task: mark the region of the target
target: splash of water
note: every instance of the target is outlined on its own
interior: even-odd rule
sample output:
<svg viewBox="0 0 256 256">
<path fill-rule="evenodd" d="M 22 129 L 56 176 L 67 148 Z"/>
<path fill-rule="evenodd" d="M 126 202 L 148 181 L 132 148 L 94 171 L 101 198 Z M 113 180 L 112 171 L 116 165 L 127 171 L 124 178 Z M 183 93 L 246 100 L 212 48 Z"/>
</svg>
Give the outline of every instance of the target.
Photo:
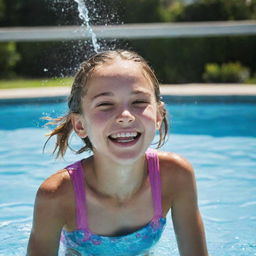
<svg viewBox="0 0 256 256">
<path fill-rule="evenodd" d="M 83 21 L 83 25 L 86 26 L 87 29 L 91 37 L 93 46 L 95 52 L 98 53 L 100 49 L 100 46 L 97 40 L 96 34 L 94 32 L 90 24 L 90 20 L 88 8 L 86 6 L 84 0 L 73 0 L 78 4 L 79 18 Z"/>
</svg>

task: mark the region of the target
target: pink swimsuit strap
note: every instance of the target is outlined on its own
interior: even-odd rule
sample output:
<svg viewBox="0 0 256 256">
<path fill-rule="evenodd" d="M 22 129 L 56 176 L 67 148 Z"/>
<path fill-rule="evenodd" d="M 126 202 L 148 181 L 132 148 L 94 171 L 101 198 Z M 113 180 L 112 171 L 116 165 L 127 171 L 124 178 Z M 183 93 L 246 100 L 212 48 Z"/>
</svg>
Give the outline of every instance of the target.
<svg viewBox="0 0 256 256">
<path fill-rule="evenodd" d="M 82 160 L 79 161 L 72 164 L 65 168 L 68 170 L 68 171 L 72 181 L 74 190 L 76 206 L 76 215 L 77 229 L 83 229 L 88 227 L 88 222 L 86 204 L 86 199 L 84 179 L 82 163 Z"/>
<path fill-rule="evenodd" d="M 82 165 L 82 161 L 79 161 L 65 168 L 68 170 L 68 171 L 72 181 L 74 189 L 76 206 L 76 213 L 77 229 L 88 229 L 88 223 L 86 201 L 86 193 L 85 189 L 83 169 Z M 161 189 L 161 185 L 160 172 L 159 161 L 157 151 L 152 149 L 148 149 L 146 153 L 146 157 L 148 164 L 148 168 L 149 176 L 151 187 L 152 197 L 154 209 L 154 218 L 162 218 L 162 210 Z"/>
<path fill-rule="evenodd" d="M 146 157 L 148 162 L 148 169 L 151 186 L 152 197 L 154 208 L 154 218 L 161 218 L 162 216 L 162 206 L 161 187 L 160 168 L 158 155 L 156 150 L 152 149 L 148 149 L 146 153 Z"/>
</svg>

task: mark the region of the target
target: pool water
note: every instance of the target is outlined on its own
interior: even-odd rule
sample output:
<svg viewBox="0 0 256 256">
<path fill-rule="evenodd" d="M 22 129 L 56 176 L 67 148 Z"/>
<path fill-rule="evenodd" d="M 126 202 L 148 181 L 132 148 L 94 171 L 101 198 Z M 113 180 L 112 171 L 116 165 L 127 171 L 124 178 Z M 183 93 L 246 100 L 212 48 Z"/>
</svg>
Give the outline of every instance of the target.
<svg viewBox="0 0 256 256">
<path fill-rule="evenodd" d="M 177 152 L 187 158 L 194 166 L 197 181 L 199 201 L 199 205 L 205 226 L 209 253 L 213 256 L 247 256 L 256 255 L 256 104 L 240 104 L 206 103 L 202 104 L 186 103 L 182 104 L 168 104 L 169 116 L 171 123 L 171 131 L 168 141 L 161 150 Z M 52 144 L 46 147 L 46 152 L 42 155 L 42 149 L 48 129 L 41 127 L 44 122 L 38 118 L 45 115 L 57 116 L 65 112 L 65 103 L 46 103 L 44 104 L 11 104 L 1 105 L 0 122 L 0 256 L 25 255 L 27 242 L 31 227 L 34 199 L 37 188 L 43 180 L 55 171 L 85 156 L 78 156 L 69 151 L 65 159 L 56 161 L 50 154 Z M 170 216 L 168 216 L 169 222 L 162 238 L 156 249 L 156 256 L 179 256 Z M 74 136 L 73 140 L 74 148 L 79 147 L 79 141 Z"/>
</svg>

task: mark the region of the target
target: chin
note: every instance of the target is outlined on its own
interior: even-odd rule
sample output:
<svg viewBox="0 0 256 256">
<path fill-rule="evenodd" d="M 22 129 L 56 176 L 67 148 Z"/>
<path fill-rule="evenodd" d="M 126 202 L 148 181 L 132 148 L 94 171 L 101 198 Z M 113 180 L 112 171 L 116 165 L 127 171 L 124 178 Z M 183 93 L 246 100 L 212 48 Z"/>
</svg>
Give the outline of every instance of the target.
<svg viewBox="0 0 256 256">
<path fill-rule="evenodd" d="M 120 164 L 131 164 L 137 161 L 137 160 L 145 155 L 145 151 L 147 150 L 147 146 L 144 150 L 144 147 L 140 149 L 133 149 L 127 150 L 129 149 L 123 150 L 118 150 L 113 152 L 109 152 L 110 154 L 109 156 L 116 162 Z"/>
</svg>

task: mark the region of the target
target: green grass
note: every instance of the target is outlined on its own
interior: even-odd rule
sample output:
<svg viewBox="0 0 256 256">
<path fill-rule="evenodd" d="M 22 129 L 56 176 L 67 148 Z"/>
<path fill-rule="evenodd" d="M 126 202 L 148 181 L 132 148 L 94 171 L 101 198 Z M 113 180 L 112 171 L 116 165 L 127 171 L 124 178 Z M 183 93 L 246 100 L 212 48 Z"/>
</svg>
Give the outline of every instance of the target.
<svg viewBox="0 0 256 256">
<path fill-rule="evenodd" d="M 249 78 L 246 82 L 248 84 L 256 84 L 256 77 L 251 77 L 253 78 Z"/>
<path fill-rule="evenodd" d="M 67 86 L 71 86 L 73 81 L 73 78 L 68 77 L 66 78 L 59 78 L 39 79 L 22 79 L 4 80 L 0 80 L 0 89 L 4 89 L 21 88 L 39 88 L 50 87 Z"/>
<path fill-rule="evenodd" d="M 73 81 L 73 77 L 68 77 L 64 78 L 59 78 L 39 79 L 20 79 L 4 80 L 0 80 L 0 89 L 29 88 L 41 88 L 50 87 L 67 86 L 71 86 Z M 250 79 L 245 82 L 247 84 L 256 84 L 256 79 L 255 77 Z"/>
</svg>

